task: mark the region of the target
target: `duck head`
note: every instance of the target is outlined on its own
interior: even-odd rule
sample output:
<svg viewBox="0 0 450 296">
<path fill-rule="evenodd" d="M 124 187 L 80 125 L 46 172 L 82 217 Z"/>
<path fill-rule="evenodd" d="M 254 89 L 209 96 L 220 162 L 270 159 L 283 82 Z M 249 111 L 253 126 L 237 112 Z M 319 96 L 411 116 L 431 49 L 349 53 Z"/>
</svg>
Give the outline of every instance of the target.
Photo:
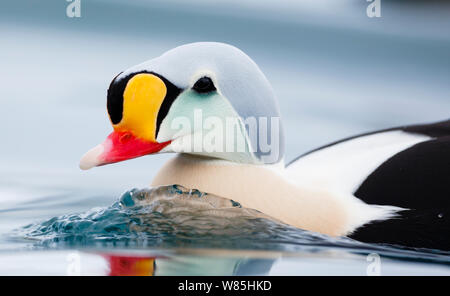
<svg viewBox="0 0 450 296">
<path fill-rule="evenodd" d="M 80 161 L 80 168 L 85 169 L 151 154 L 167 152 L 189 153 L 241 163 L 268 164 L 280 162 L 283 157 L 284 141 L 279 109 L 274 93 L 268 81 L 255 62 L 239 49 L 228 44 L 209 42 L 203 42 L 184 45 L 168 51 L 159 57 L 140 64 L 118 74 L 112 81 L 108 89 L 107 108 L 113 131 L 102 144 L 98 145 L 86 153 Z"/>
</svg>

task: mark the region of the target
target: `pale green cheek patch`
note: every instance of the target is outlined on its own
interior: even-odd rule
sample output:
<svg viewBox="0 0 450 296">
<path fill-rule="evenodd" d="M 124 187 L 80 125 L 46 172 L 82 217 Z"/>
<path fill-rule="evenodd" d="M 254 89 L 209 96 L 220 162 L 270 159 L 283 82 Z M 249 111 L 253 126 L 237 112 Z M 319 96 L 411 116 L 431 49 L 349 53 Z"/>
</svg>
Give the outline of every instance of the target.
<svg viewBox="0 0 450 296">
<path fill-rule="evenodd" d="M 206 156 L 219 158 L 242 163 L 256 163 L 257 161 L 251 150 L 246 132 L 241 119 L 231 105 L 223 96 L 218 93 L 208 94 L 199 94 L 192 90 L 188 90 L 181 94 L 175 101 L 171 107 L 169 113 L 163 121 L 158 136 L 158 141 L 174 140 L 172 144 L 173 148 L 178 150 L 174 152 L 182 152 L 205 155 Z"/>
</svg>

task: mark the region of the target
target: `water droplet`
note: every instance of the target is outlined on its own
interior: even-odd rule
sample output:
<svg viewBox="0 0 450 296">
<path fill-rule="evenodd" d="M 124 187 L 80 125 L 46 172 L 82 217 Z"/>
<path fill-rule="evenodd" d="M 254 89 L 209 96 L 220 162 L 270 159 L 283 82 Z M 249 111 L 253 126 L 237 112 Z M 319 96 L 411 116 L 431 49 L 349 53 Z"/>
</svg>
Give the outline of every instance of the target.
<svg viewBox="0 0 450 296">
<path fill-rule="evenodd" d="M 131 207 L 135 205 L 135 203 L 133 197 L 135 189 L 128 191 L 123 194 L 120 199 L 120 204 L 125 207 Z"/>
</svg>

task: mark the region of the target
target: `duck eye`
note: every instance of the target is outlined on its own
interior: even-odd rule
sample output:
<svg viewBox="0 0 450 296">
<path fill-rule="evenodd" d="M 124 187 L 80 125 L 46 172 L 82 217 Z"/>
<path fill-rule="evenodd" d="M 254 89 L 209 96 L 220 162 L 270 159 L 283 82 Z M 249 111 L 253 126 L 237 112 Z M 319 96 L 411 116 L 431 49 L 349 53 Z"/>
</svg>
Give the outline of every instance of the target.
<svg viewBox="0 0 450 296">
<path fill-rule="evenodd" d="M 213 82 L 212 81 L 209 77 L 200 77 L 202 78 L 198 79 L 192 88 L 197 92 L 200 93 L 206 93 L 211 92 L 216 90 L 216 89 Z"/>
</svg>

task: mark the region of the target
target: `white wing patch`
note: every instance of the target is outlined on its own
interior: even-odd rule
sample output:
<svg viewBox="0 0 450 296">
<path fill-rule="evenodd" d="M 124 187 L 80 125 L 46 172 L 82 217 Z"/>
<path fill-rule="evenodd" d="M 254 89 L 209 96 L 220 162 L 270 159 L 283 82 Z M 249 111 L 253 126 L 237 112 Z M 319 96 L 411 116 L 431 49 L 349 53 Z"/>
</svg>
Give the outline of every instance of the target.
<svg viewBox="0 0 450 296">
<path fill-rule="evenodd" d="M 408 133 L 398 130 L 358 137 L 327 147 L 302 157 L 287 167 L 286 172 L 288 176 L 294 183 L 304 187 L 325 189 L 333 193 L 345 203 L 350 214 L 348 227 L 349 233 L 361 226 L 371 221 L 388 219 L 394 216 L 401 208 L 391 206 L 369 205 L 356 198 L 353 194 L 369 175 L 390 157 L 416 144 L 430 139 L 430 137 L 423 135 Z"/>
<path fill-rule="evenodd" d="M 286 168 L 289 175 L 297 184 L 306 185 L 320 186 L 349 193 L 353 193 L 372 172 L 388 159 L 399 152 L 404 150 L 416 144 L 430 139 L 430 137 L 423 135 L 407 133 L 399 130 L 379 133 L 366 136 L 358 137 L 317 151 L 300 158 Z"/>
</svg>

